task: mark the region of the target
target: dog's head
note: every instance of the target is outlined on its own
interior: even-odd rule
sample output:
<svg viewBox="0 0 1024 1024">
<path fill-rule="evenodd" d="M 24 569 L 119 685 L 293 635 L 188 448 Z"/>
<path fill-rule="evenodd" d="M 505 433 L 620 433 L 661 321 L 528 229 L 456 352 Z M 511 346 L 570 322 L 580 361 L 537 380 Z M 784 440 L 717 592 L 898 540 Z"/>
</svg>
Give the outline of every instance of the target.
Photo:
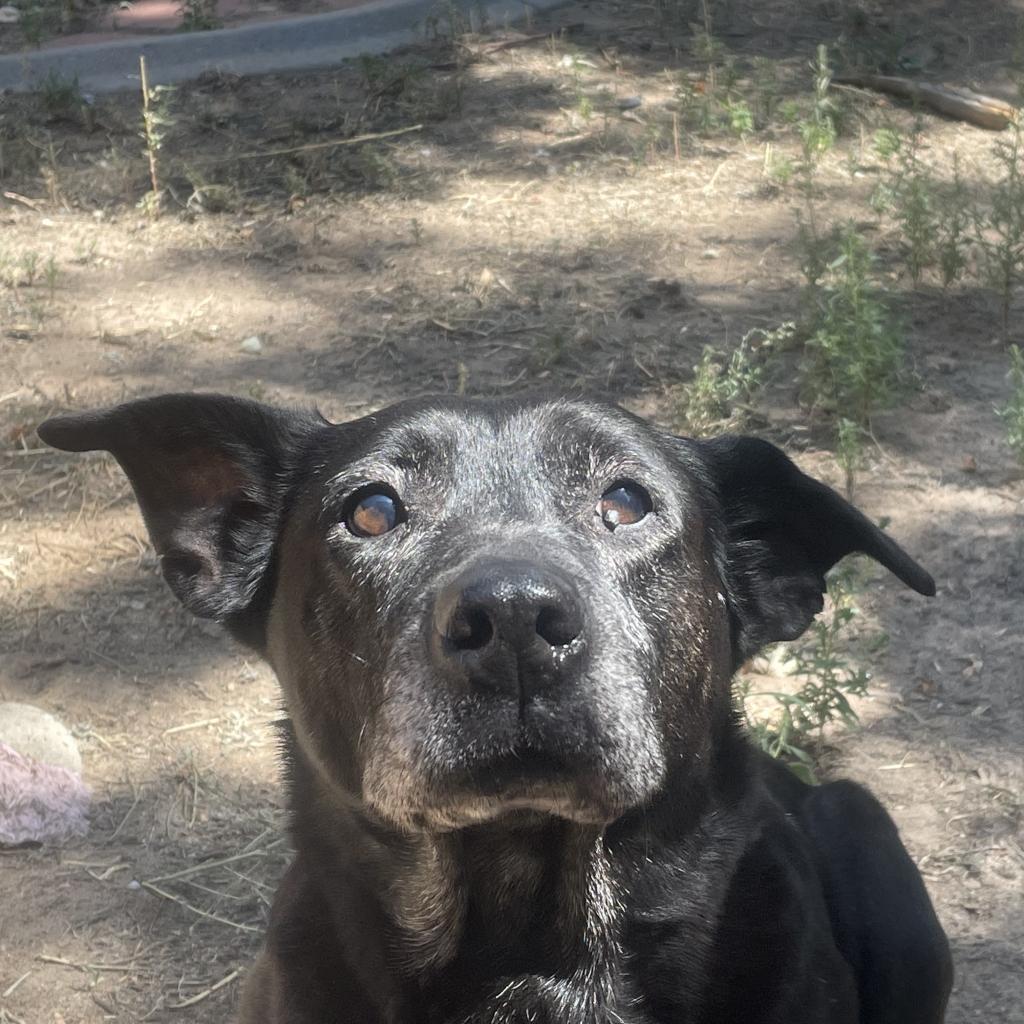
<svg viewBox="0 0 1024 1024">
<path fill-rule="evenodd" d="M 821 608 L 825 571 L 850 551 L 867 552 L 919 593 L 933 594 L 933 581 L 899 547 L 834 492 L 801 473 L 783 453 L 766 442 L 732 436 L 701 442 L 667 436 L 615 407 L 580 401 L 476 401 L 447 398 L 404 403 L 346 425 L 222 396 L 172 395 L 48 421 L 38 431 L 45 442 L 69 450 L 109 449 L 130 478 L 173 593 L 196 615 L 216 619 L 269 659 L 282 683 L 302 754 L 336 793 L 405 828 L 452 829 L 521 809 L 604 823 L 650 800 L 670 773 L 698 769 L 707 758 L 712 736 L 730 714 L 729 680 L 736 666 L 764 643 L 798 637 Z"/>
</svg>

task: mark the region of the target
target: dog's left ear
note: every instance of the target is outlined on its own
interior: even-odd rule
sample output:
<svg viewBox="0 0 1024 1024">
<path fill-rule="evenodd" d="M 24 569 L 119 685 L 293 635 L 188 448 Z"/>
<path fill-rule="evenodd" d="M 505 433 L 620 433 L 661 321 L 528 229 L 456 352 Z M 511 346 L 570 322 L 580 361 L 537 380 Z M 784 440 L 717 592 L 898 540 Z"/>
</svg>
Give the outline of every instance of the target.
<svg viewBox="0 0 1024 1024">
<path fill-rule="evenodd" d="M 860 552 L 872 557 L 918 593 L 933 597 L 936 588 L 932 577 L 895 542 L 832 489 L 801 472 L 783 452 L 768 442 L 748 437 L 726 436 L 703 441 L 682 441 L 686 449 L 696 452 L 707 482 L 716 494 L 716 510 L 723 523 L 721 570 L 736 623 L 734 648 L 738 665 L 766 643 L 799 637 L 823 606 L 826 572 L 848 553 Z"/>
<path fill-rule="evenodd" d="M 69 451 L 107 450 L 116 457 L 132 484 L 167 583 L 184 606 L 197 615 L 223 622 L 237 638 L 259 649 L 263 644 L 265 583 L 271 568 L 284 503 L 295 469 L 314 433 L 326 424 L 316 414 L 280 410 L 246 400 L 220 395 L 172 394 L 128 403 L 110 409 L 53 418 L 38 426 L 38 434 L 47 444 Z"/>
</svg>

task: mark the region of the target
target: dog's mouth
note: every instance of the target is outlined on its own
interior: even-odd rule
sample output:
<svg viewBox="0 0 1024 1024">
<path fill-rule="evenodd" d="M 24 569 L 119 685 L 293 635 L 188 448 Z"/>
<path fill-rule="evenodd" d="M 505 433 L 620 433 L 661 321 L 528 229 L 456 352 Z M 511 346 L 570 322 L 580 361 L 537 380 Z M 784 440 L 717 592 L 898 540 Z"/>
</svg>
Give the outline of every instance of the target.
<svg viewBox="0 0 1024 1024">
<path fill-rule="evenodd" d="M 609 822 L 648 799 L 664 779 L 664 759 L 659 731 L 643 687 L 627 669 L 616 664 L 565 684 L 560 690 L 516 699 L 514 695 L 471 693 L 453 695 L 448 688 L 407 668 L 395 672 L 387 689 L 396 696 L 386 703 L 375 742 L 369 746 L 363 789 L 372 804 L 393 820 L 414 822 L 415 827 L 459 828 L 524 810 L 588 823 Z"/>
<path fill-rule="evenodd" d="M 547 783 L 563 785 L 578 773 L 578 769 L 570 765 L 569 760 L 559 754 L 523 744 L 518 744 L 511 751 L 479 762 L 472 767 L 468 774 L 473 786 L 481 795 L 490 796 L 500 800 L 503 795 L 516 792 L 524 786 L 534 788 Z"/>
<path fill-rule="evenodd" d="M 506 750 L 473 758 L 447 777 L 443 782 L 442 814 L 463 824 L 493 819 L 523 812 L 556 816 L 589 823 L 606 821 L 615 816 L 609 796 L 607 782 L 598 766 L 582 763 L 578 753 L 574 756 L 551 747 L 521 740 Z"/>
</svg>

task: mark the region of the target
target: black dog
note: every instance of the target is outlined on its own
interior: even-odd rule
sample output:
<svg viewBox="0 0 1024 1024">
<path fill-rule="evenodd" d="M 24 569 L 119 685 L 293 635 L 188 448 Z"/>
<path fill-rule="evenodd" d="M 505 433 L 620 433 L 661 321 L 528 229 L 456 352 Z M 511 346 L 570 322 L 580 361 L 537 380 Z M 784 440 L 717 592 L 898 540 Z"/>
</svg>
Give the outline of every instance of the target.
<svg viewBox="0 0 1024 1024">
<path fill-rule="evenodd" d="M 701 442 L 668 436 L 614 407 L 579 401 L 417 400 L 344 425 L 226 397 L 179 395 L 47 421 L 38 433 L 60 449 L 112 451 L 131 479 L 167 581 L 187 609 L 218 621 L 270 661 L 287 694 L 287 770 L 297 857 L 277 892 L 265 951 L 246 986 L 244 1024 L 938 1024 L 952 983 L 948 947 L 917 872 L 883 808 L 850 782 L 811 788 L 752 750 L 740 731 L 729 687 L 735 668 L 765 643 L 798 637 L 821 608 L 825 571 L 850 551 L 866 552 L 920 594 L 934 594 L 932 578 L 866 518 L 768 443 L 736 436 Z"/>
</svg>

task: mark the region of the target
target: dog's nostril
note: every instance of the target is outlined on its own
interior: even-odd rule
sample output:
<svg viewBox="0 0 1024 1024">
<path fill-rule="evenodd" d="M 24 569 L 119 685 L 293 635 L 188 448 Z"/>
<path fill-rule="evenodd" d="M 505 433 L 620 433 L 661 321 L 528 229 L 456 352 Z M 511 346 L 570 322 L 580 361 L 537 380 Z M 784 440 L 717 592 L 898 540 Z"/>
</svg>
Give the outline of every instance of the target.
<svg viewBox="0 0 1024 1024">
<path fill-rule="evenodd" d="M 447 638 L 454 649 L 464 651 L 479 650 L 488 645 L 494 634 L 494 628 L 490 617 L 483 608 L 464 608 L 457 611 L 453 617 L 447 632 Z"/>
<path fill-rule="evenodd" d="M 536 619 L 536 633 L 550 645 L 554 647 L 566 646 L 578 637 L 581 631 L 580 625 L 576 617 L 557 607 L 548 606 L 541 609 Z"/>
</svg>

